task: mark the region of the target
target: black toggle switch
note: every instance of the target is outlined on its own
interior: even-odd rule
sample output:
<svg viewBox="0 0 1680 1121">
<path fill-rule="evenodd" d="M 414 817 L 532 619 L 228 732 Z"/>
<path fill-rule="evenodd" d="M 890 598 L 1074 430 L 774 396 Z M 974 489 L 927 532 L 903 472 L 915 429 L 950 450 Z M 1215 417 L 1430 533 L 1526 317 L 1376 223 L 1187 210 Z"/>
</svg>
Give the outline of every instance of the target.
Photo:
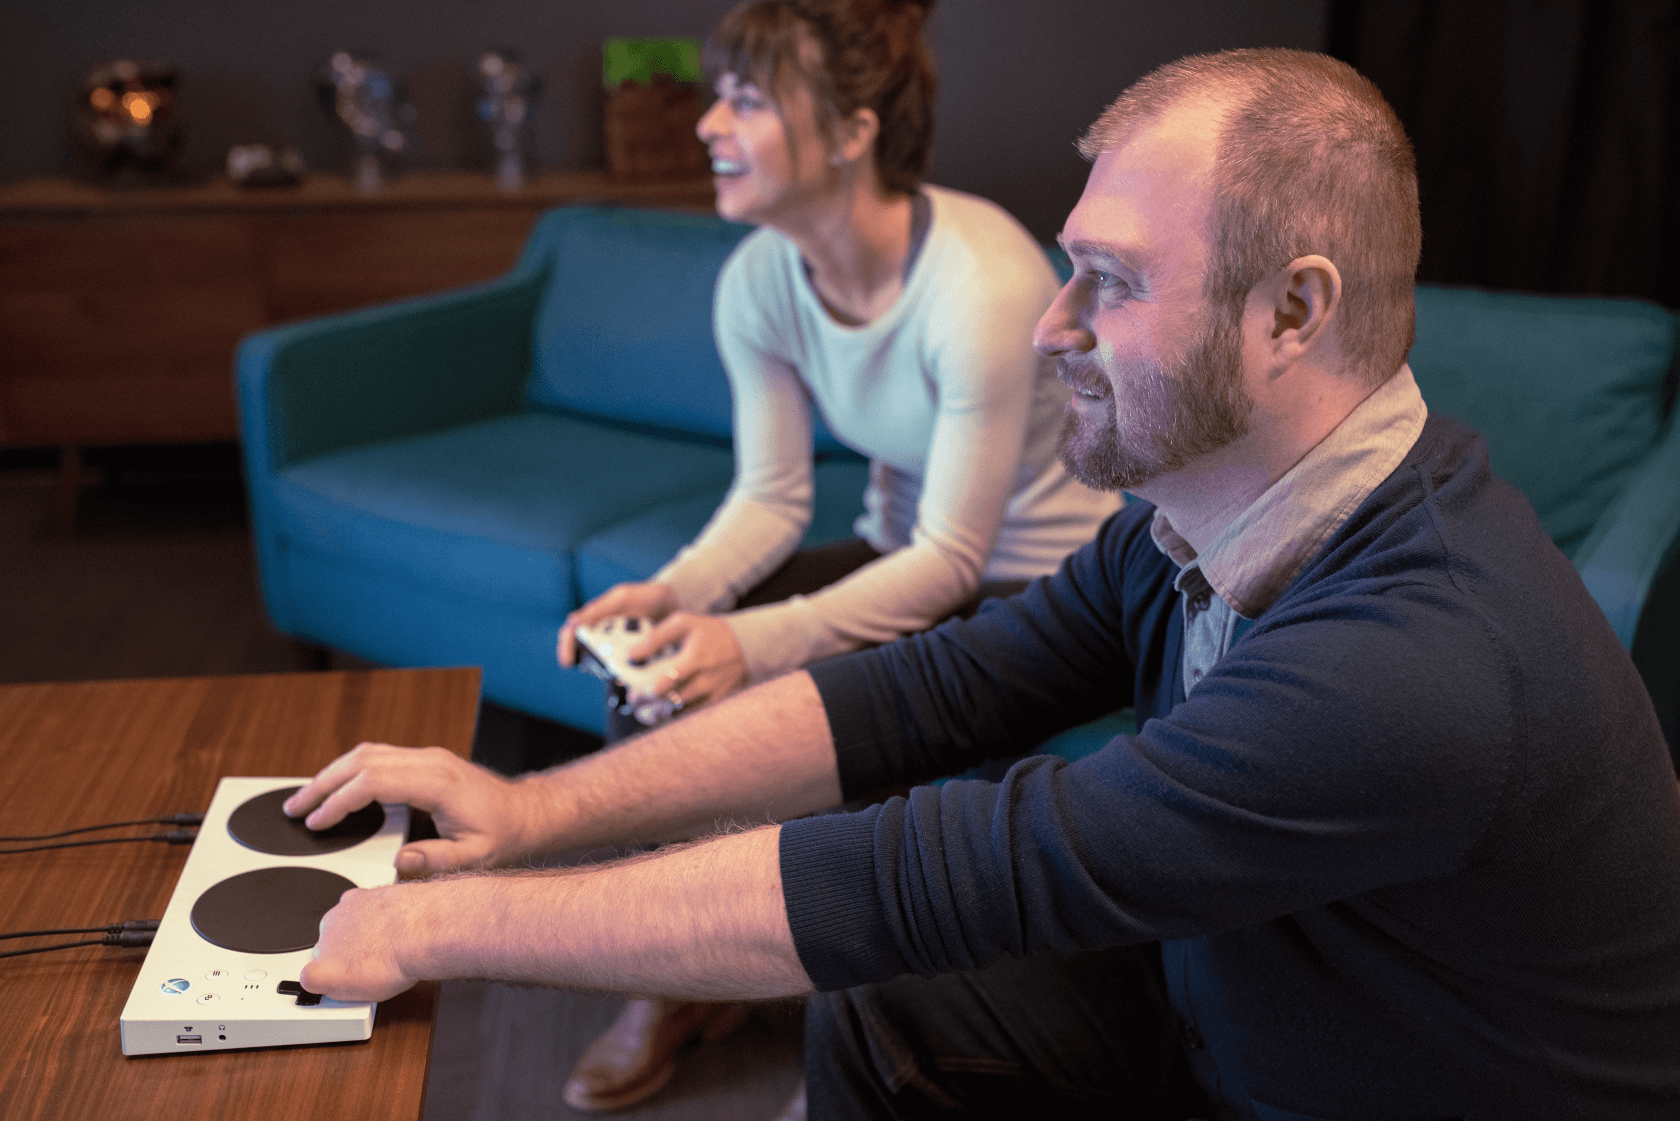
<svg viewBox="0 0 1680 1121">
<path fill-rule="evenodd" d="M 302 988 L 301 984 L 297 981 L 285 980 L 278 982 L 276 992 L 282 995 L 292 995 L 296 997 L 295 1004 L 301 1006 L 315 1006 L 319 1004 L 322 998 L 321 994 L 312 993 Z"/>
</svg>

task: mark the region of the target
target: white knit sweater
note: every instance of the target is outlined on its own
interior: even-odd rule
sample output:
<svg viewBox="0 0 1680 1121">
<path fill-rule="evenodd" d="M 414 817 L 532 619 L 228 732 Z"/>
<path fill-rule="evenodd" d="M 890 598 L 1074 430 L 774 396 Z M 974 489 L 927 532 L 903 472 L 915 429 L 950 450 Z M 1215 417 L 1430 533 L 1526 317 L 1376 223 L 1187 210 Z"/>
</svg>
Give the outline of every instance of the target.
<svg viewBox="0 0 1680 1121">
<path fill-rule="evenodd" d="M 1055 444 L 1068 392 L 1030 345 L 1034 325 L 1057 291 L 1056 276 L 1031 236 L 1002 208 L 974 196 L 929 186 L 931 226 L 902 293 L 888 311 L 862 327 L 841 326 L 827 313 L 807 279 L 796 245 L 763 227 L 743 240 L 719 273 L 714 312 L 716 340 L 734 392 L 736 472 L 731 491 L 698 538 L 652 578 L 671 585 L 683 610 L 723 612 L 794 552 L 811 518 L 812 400 L 838 440 L 871 459 L 870 481 L 855 531 L 886 555 L 820 592 L 730 614 L 728 621 L 742 647 L 752 680 L 764 680 L 819 659 L 923 629 L 972 597 L 982 580 L 1024 579 L 1053 571 L 1063 557 L 1092 538 L 1099 523 L 1119 506 L 1119 497 L 1090 490 L 1065 473 Z"/>
</svg>

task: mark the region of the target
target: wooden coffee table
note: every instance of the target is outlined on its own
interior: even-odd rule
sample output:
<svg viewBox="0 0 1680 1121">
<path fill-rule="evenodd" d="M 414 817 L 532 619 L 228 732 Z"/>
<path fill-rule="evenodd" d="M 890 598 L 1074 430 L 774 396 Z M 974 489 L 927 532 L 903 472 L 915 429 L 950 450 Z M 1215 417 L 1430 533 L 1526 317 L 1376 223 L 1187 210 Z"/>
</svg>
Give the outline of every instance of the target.
<svg viewBox="0 0 1680 1121">
<path fill-rule="evenodd" d="M 361 740 L 442 746 L 468 757 L 480 698 L 477 669 L 430 669 L 0 686 L 0 836 L 42 834 L 81 825 L 203 811 L 222 775 L 306 776 Z M 119 1017 L 146 950 L 91 947 L 0 960 L 0 1116 L 9 1119 L 168 1118 L 297 1118 L 416 1119 L 421 1113 L 437 986 L 426 983 L 380 1006 L 372 1039 L 363 1043 L 125 1058 L 120 1052 Z M 90 926 L 161 917 L 189 848 L 145 842 L 0 856 L 0 931 Z M 0 941 L 0 950 L 92 936 Z M 156 825 L 87 836 L 146 833 Z"/>
</svg>

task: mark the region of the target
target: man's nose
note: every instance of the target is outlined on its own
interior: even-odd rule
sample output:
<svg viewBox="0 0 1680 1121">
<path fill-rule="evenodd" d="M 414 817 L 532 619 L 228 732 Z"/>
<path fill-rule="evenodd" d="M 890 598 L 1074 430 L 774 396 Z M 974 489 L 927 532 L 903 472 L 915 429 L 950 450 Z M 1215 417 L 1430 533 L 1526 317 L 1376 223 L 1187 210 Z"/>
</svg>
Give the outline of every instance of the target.
<svg viewBox="0 0 1680 1121">
<path fill-rule="evenodd" d="M 1095 348 L 1095 335 L 1084 326 L 1076 308 L 1077 298 L 1073 281 L 1069 281 L 1060 291 L 1038 322 L 1033 333 L 1033 346 L 1037 353 L 1046 357 L 1054 357 L 1070 353 L 1085 353 Z"/>
</svg>

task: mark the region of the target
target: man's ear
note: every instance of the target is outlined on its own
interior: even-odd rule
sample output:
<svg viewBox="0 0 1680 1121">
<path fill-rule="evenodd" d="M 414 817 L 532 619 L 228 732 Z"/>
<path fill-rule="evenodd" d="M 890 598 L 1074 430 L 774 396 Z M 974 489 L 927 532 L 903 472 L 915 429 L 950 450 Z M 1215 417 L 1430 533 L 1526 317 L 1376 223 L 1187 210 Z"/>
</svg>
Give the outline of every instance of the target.
<svg viewBox="0 0 1680 1121">
<path fill-rule="evenodd" d="M 866 107 L 857 110 L 837 125 L 835 142 L 831 151 L 831 163 L 837 166 L 856 161 L 872 150 L 880 130 L 879 116 L 873 110 Z"/>
<path fill-rule="evenodd" d="M 1342 283 L 1339 270 L 1328 258 L 1314 254 L 1295 259 L 1257 286 L 1255 294 L 1263 301 L 1262 307 L 1270 318 L 1270 339 L 1275 359 L 1286 365 L 1313 347 L 1329 333 L 1338 313 L 1342 294 Z"/>
</svg>

